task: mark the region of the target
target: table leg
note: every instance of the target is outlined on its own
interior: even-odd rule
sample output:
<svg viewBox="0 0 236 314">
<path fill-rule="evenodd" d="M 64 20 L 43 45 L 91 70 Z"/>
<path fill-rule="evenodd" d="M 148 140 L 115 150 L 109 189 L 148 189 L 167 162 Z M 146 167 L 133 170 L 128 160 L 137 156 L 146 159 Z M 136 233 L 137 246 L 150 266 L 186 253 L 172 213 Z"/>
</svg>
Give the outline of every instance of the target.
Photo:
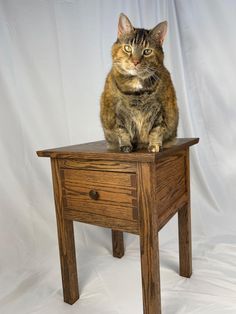
<svg viewBox="0 0 236 314">
<path fill-rule="evenodd" d="M 112 237 L 113 255 L 114 257 L 121 258 L 124 256 L 124 245 L 123 232 L 114 230 L 112 230 Z"/>
<path fill-rule="evenodd" d="M 188 204 L 178 211 L 178 216 L 179 238 L 179 269 L 180 275 L 188 278 L 191 277 L 192 271 L 192 257 L 191 224 L 191 212 L 189 204 Z"/>
<path fill-rule="evenodd" d="M 77 275 L 76 259 L 74 239 L 73 222 L 74 221 L 64 220 L 63 224 L 58 231 L 59 246 L 60 252 L 61 269 L 63 289 L 64 299 L 66 303 L 72 304 L 78 300 L 79 298 L 78 280 Z"/>
<path fill-rule="evenodd" d="M 143 304 L 144 314 L 161 314 L 161 307 L 160 284 L 160 274 L 159 257 L 158 236 L 158 232 L 150 232 L 147 234 L 140 234 L 140 240 L 141 262 L 142 279 L 143 299 Z"/>
<path fill-rule="evenodd" d="M 191 277 L 192 271 L 192 251 L 191 228 L 191 216 L 190 197 L 191 199 L 190 192 L 190 171 L 189 152 L 189 148 L 186 151 L 186 167 L 185 171 L 187 192 L 188 200 L 185 206 L 181 208 L 178 212 L 178 218 L 179 240 L 179 271 L 180 275 L 187 278 Z"/>
<path fill-rule="evenodd" d="M 61 268 L 62 282 L 63 288 L 64 300 L 66 303 L 73 304 L 79 297 L 79 292 L 77 274 L 76 259 L 74 238 L 73 221 L 63 219 L 63 205 L 62 192 L 61 181 L 58 163 L 56 159 L 52 159 L 51 161 L 53 180 L 54 193 L 57 224 L 58 237 Z"/>
<path fill-rule="evenodd" d="M 140 223 L 140 247 L 142 280 L 143 300 L 143 314 L 161 314 L 160 278 L 159 253 L 158 233 L 157 224 L 157 212 L 155 204 L 156 203 L 154 186 L 153 182 L 155 171 L 154 166 L 144 163 L 138 165 L 138 183 L 138 199 Z"/>
</svg>

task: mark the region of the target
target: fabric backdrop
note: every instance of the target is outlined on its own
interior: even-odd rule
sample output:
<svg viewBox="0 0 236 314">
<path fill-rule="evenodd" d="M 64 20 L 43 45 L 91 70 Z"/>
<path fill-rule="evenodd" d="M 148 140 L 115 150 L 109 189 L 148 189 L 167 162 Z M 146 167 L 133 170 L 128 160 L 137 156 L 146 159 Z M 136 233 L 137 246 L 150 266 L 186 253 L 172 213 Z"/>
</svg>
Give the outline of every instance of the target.
<svg viewBox="0 0 236 314">
<path fill-rule="evenodd" d="M 171 73 L 176 89 L 180 111 L 179 137 L 200 137 L 200 143 L 191 149 L 191 173 L 193 232 L 193 275 L 191 279 L 178 277 L 177 219 L 173 219 L 160 233 L 162 303 L 163 313 L 174 314 L 213 314 L 236 314 L 236 161 L 236 103 L 236 43 L 235 39 L 236 19 L 236 1 L 232 0 L 122 0 L 118 1 L 106 0 L 0 0 L 0 130 L 1 134 L 0 149 L 1 172 L 0 183 L 0 314 L 56 314 L 60 313 L 101 314 L 141 314 L 142 310 L 139 247 L 138 237 L 125 234 L 126 254 L 120 261 L 111 257 L 111 241 L 110 230 L 78 223 L 75 224 L 78 269 L 81 298 L 74 306 L 63 304 L 51 177 L 49 160 L 36 158 L 36 150 L 104 139 L 99 119 L 99 98 L 103 88 L 105 77 L 111 66 L 110 49 L 116 38 L 118 17 L 121 12 L 127 14 L 135 26 L 151 28 L 161 21 L 168 20 L 169 29 L 164 46 L 166 65 Z"/>
</svg>

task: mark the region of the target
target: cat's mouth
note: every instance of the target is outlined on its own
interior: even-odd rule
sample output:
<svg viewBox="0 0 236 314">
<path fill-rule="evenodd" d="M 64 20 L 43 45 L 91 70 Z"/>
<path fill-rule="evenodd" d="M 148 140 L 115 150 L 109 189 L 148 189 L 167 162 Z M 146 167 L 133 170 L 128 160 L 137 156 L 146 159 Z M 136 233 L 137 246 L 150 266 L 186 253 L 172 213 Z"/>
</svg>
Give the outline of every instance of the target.
<svg viewBox="0 0 236 314">
<path fill-rule="evenodd" d="M 141 76 L 139 77 L 145 76 L 145 74 L 147 75 L 148 73 L 146 69 L 140 65 L 136 66 L 128 66 L 123 68 L 123 69 L 127 74 L 135 76 Z"/>
<path fill-rule="evenodd" d="M 117 63 L 115 64 L 114 64 L 119 72 L 122 74 L 127 75 L 136 76 L 143 79 L 146 79 L 154 74 L 154 73 L 151 69 L 140 64 L 136 66 L 134 65 L 130 65 L 122 66 L 121 64 Z"/>
<path fill-rule="evenodd" d="M 139 72 L 137 68 L 127 68 L 129 69 L 125 69 L 125 70 L 128 74 L 136 76 L 138 73 Z"/>
<path fill-rule="evenodd" d="M 136 76 L 137 76 L 142 79 L 146 79 L 152 76 L 153 76 L 154 72 L 149 69 L 145 67 L 140 68 L 142 67 L 139 68 L 133 69 L 130 71 L 135 74 L 132 74 Z"/>
<path fill-rule="evenodd" d="M 120 64 L 116 64 L 116 68 L 121 74 L 125 75 L 138 76 L 140 71 L 138 68 L 134 67 L 126 66 L 128 67 L 121 66 Z"/>
</svg>

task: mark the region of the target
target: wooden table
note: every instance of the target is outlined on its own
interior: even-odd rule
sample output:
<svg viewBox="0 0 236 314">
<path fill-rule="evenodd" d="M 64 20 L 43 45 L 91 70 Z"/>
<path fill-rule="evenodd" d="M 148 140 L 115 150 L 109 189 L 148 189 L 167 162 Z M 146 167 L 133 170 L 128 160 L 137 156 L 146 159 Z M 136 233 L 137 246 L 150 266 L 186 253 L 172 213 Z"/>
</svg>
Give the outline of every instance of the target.
<svg viewBox="0 0 236 314">
<path fill-rule="evenodd" d="M 141 264 L 144 314 L 161 314 L 160 278 L 158 235 L 159 230 L 178 212 L 179 234 L 179 250 L 180 276 L 190 277 L 192 272 L 190 194 L 189 147 L 199 142 L 199 138 L 182 138 L 177 140 L 175 145 L 158 153 L 150 153 L 146 151 L 139 151 L 128 154 L 115 151 L 107 151 L 105 142 L 101 141 L 59 148 L 37 151 L 38 156 L 51 158 L 52 171 L 59 244 L 64 301 L 72 305 L 79 297 L 73 226 L 73 221 L 78 221 L 112 229 L 113 256 L 121 258 L 124 254 L 123 232 L 137 234 L 140 238 Z"/>
</svg>

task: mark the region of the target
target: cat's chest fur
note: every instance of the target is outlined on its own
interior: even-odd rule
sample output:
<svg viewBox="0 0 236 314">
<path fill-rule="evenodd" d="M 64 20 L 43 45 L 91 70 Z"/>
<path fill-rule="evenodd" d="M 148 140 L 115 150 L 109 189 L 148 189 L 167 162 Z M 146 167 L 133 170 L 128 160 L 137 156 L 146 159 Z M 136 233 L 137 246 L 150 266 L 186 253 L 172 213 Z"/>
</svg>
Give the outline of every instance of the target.
<svg viewBox="0 0 236 314">
<path fill-rule="evenodd" d="M 147 123 L 148 118 L 146 114 L 140 111 L 136 110 L 135 111 L 132 115 L 132 118 L 131 118 L 135 128 L 135 132 L 138 136 L 139 137 L 144 139 L 148 135 L 146 134 L 147 132 L 145 126 Z"/>
<path fill-rule="evenodd" d="M 158 107 L 159 107 L 157 104 L 153 103 L 152 104 L 148 103 L 140 108 L 135 106 L 131 107 L 130 115 L 133 126 L 135 130 L 135 132 L 138 138 L 144 143 L 148 141 L 148 137 L 149 133 L 153 126 L 154 121 L 159 114 L 160 113 Z"/>
<path fill-rule="evenodd" d="M 133 90 L 138 91 L 142 89 L 143 87 L 143 82 L 138 78 L 136 78 L 132 80 L 130 84 L 130 86 Z"/>
<path fill-rule="evenodd" d="M 122 120 L 126 128 L 132 136 L 138 140 L 138 142 L 147 143 L 150 130 L 153 126 L 153 124 L 157 117 L 160 113 L 160 105 L 151 98 L 143 104 L 141 97 L 125 97 L 126 101 L 124 102 L 120 101 L 117 107 L 117 114 L 118 118 Z M 134 105 L 129 105 L 135 101 L 138 102 L 140 101 L 140 104 L 136 106 Z"/>
<path fill-rule="evenodd" d="M 123 82 L 120 83 L 120 88 L 126 92 L 135 92 L 140 91 L 144 88 L 144 84 L 143 80 L 142 80 L 138 77 L 133 77 L 128 79 Z"/>
</svg>

